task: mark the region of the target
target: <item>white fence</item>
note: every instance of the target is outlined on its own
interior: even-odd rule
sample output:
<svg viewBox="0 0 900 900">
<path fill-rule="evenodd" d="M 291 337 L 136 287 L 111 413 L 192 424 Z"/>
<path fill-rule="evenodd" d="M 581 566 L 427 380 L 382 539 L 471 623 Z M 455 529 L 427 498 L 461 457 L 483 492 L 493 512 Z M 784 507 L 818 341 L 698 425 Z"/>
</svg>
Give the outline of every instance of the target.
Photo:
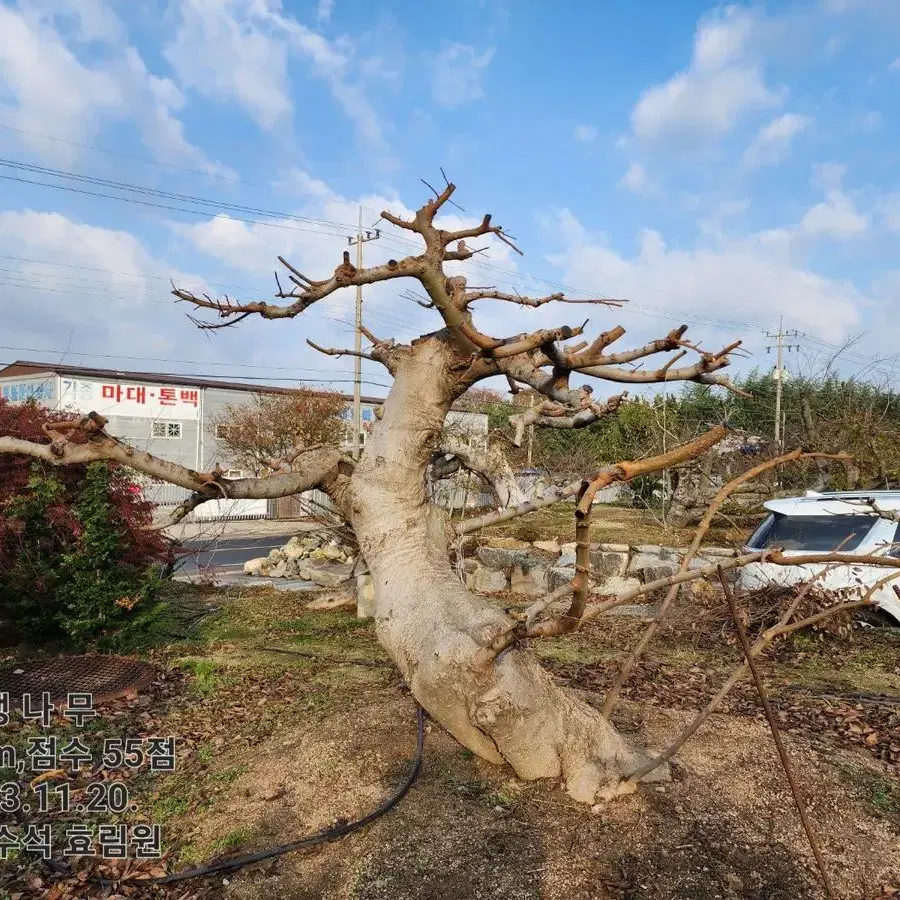
<svg viewBox="0 0 900 900">
<path fill-rule="evenodd" d="M 452 510 L 457 510 L 473 508 L 481 508 L 492 505 L 496 502 L 492 492 L 485 490 L 482 482 L 473 480 L 467 485 L 465 475 L 444 479 L 432 484 L 431 491 L 432 502 L 445 509 Z"/>
<path fill-rule="evenodd" d="M 193 518 L 199 521 L 246 519 L 263 519 L 269 517 L 269 505 L 267 499 L 255 500 L 215 500 L 209 501 L 196 508 L 192 513 Z"/>
<path fill-rule="evenodd" d="M 199 506 L 184 519 L 188 522 L 199 521 L 249 519 L 261 519 L 270 517 L 269 504 L 267 500 L 230 500 L 224 499 L 209 501 Z M 143 479 L 137 482 L 142 489 L 144 499 L 166 512 L 179 505 L 193 494 L 190 490 L 174 485 L 149 479 Z"/>
<path fill-rule="evenodd" d="M 444 509 L 458 511 L 464 509 L 483 508 L 496 504 L 492 493 L 485 489 L 482 481 L 472 478 L 467 485 L 465 474 L 433 483 L 431 490 L 431 501 Z M 277 518 L 276 502 L 263 500 L 228 500 L 224 499 L 205 502 L 186 517 L 186 521 L 239 520 Z M 179 505 L 192 494 L 189 490 L 166 483 L 143 479 L 140 483 L 145 499 L 164 510 Z M 335 510 L 327 494 L 318 490 L 303 492 L 300 515 L 315 515 Z M 631 494 L 627 485 L 614 484 L 598 492 L 594 503 L 608 503 L 625 499 Z M 527 496 L 542 495 L 550 487 L 549 483 L 535 482 L 534 478 L 520 477 L 519 482 Z"/>
<path fill-rule="evenodd" d="M 142 489 L 144 499 L 154 505 L 163 507 L 176 506 L 189 497 L 192 492 L 184 488 L 171 484 L 148 479 L 136 481 Z"/>
</svg>

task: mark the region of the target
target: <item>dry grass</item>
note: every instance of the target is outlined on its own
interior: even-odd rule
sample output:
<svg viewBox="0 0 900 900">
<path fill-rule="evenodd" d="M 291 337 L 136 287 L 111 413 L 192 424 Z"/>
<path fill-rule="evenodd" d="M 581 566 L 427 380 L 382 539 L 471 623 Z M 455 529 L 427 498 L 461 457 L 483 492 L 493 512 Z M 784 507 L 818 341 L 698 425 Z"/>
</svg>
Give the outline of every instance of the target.
<svg viewBox="0 0 900 900">
<path fill-rule="evenodd" d="M 616 506 L 601 506 L 594 509 L 590 539 L 597 542 L 640 544 L 658 544 L 677 547 L 689 546 L 694 533 L 692 528 L 680 529 L 664 526 L 657 513 L 646 510 Z M 486 528 L 484 533 L 527 540 L 547 540 L 556 538 L 562 541 L 574 541 L 575 535 L 573 505 L 560 503 L 537 511 L 525 517 Z M 751 533 L 762 517 L 741 515 L 727 518 L 719 517 L 710 530 L 706 543 L 724 546 L 740 545 Z"/>
<path fill-rule="evenodd" d="M 599 815 L 569 800 L 556 782 L 521 783 L 508 768 L 487 765 L 464 750 L 437 725 L 429 725 L 422 774 L 401 806 L 368 828 L 337 843 L 243 870 L 208 884 L 209 897 L 244 900 L 286 897 L 313 900 L 455 900 L 461 896 L 510 900 L 792 900 L 822 896 L 765 727 L 751 698 L 714 717 L 679 757 L 671 784 L 649 787 L 604 809 Z M 344 612 L 310 613 L 302 607 L 308 598 L 272 591 L 226 591 L 211 598 L 221 611 L 203 622 L 190 642 L 168 646 L 158 657 L 186 676 L 183 688 L 137 727 L 181 737 L 187 750 L 176 774 L 136 784 L 134 796 L 149 819 L 162 822 L 174 868 L 297 839 L 342 817 L 352 819 L 371 810 L 399 784 L 414 750 L 414 703 L 392 667 L 352 665 L 353 661 L 384 662 L 371 625 Z M 868 752 L 789 720 L 786 737 L 791 756 L 815 802 L 812 808 L 830 868 L 843 896 L 875 898 L 881 885 L 900 882 L 898 778 Z M 734 646 L 694 645 L 689 628 L 661 634 L 616 715 L 616 725 L 639 745 L 661 748 L 684 726 L 703 690 L 713 687 L 738 658 Z M 844 643 L 801 647 L 800 658 L 766 664 L 776 696 L 797 684 L 900 692 L 897 638 L 884 633 Z M 536 648 L 550 670 L 571 686 L 590 691 L 608 679 L 642 623 L 615 616 L 572 637 L 543 642 Z M 261 652 L 262 644 L 300 650 L 305 657 Z"/>
<path fill-rule="evenodd" d="M 399 809 L 362 833 L 312 854 L 301 854 L 234 876 L 222 896 L 239 900 L 281 896 L 351 900 L 476 897 L 532 900 L 765 898 L 769 900 L 820 896 L 807 848 L 791 808 L 766 729 L 749 702 L 749 711 L 715 716 L 678 760 L 675 781 L 661 790 L 649 788 L 596 815 L 571 801 L 552 783 L 522 784 L 509 770 L 485 764 L 460 747 L 436 725 L 430 728 L 422 777 Z M 277 688 L 290 677 L 294 692 L 275 689 L 267 699 L 271 716 L 282 724 L 257 743 L 241 746 L 241 726 L 204 772 L 202 783 L 215 785 L 214 801 L 190 818 L 187 832 L 174 820 L 183 860 L 202 859 L 226 846 L 252 849 L 295 838 L 340 817 L 356 817 L 371 808 L 396 785 L 412 752 L 415 707 L 391 669 L 361 668 L 251 652 L 247 645 L 264 640 L 333 658 L 383 660 L 370 626 L 344 613 L 307 614 L 283 595 L 231 597 L 219 619 L 206 625 L 215 659 L 240 658 L 240 670 Z M 807 736 L 801 727 L 788 736 L 793 759 L 816 797 L 814 811 L 832 870 L 846 896 L 874 897 L 879 883 L 900 879 L 900 828 L 894 810 L 898 782 L 865 751 Z M 667 631 L 648 655 L 651 671 L 665 671 L 665 683 L 638 678 L 644 702 L 624 701 L 617 722 L 638 743 L 659 747 L 672 738 L 691 715 L 690 693 L 679 696 L 679 684 L 712 685 L 737 661 L 734 646 L 694 646 L 689 628 Z M 800 657 L 766 665 L 774 692 L 795 684 L 900 692 L 896 639 L 867 633 L 854 642 L 800 647 Z M 616 617 L 571 638 L 544 642 L 536 648 L 552 670 L 611 672 L 642 626 L 634 620 Z M 306 698 L 299 717 L 296 693 Z"/>
</svg>

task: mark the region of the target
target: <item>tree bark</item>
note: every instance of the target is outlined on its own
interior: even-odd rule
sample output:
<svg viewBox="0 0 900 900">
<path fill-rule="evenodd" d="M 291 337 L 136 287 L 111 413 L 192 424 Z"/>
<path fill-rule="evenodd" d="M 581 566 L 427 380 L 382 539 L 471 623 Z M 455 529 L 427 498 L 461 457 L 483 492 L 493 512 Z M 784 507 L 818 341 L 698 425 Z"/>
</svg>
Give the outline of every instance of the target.
<svg viewBox="0 0 900 900">
<path fill-rule="evenodd" d="M 424 708 L 461 743 L 488 761 L 509 763 L 520 778 L 562 777 L 572 798 L 589 803 L 613 793 L 621 778 L 637 767 L 645 757 L 632 749 L 597 711 L 555 684 L 531 653 L 514 647 L 486 666 L 479 651 L 513 624 L 501 610 L 473 595 L 462 585 L 449 563 L 446 524 L 441 513 L 427 501 L 424 476 L 451 404 L 461 390 L 448 370 L 454 357 L 450 343 L 438 335 L 415 342 L 413 353 L 399 364 L 392 390 L 343 498 L 346 515 L 352 524 L 374 583 L 374 612 L 378 637 Z"/>
<path fill-rule="evenodd" d="M 444 433 L 440 442 L 440 449 L 457 457 L 466 468 L 488 482 L 496 497 L 500 508 L 507 508 L 525 502 L 526 497 L 519 485 L 508 461 L 500 448 L 487 442 L 484 447 L 470 447 L 460 435 Z"/>
</svg>

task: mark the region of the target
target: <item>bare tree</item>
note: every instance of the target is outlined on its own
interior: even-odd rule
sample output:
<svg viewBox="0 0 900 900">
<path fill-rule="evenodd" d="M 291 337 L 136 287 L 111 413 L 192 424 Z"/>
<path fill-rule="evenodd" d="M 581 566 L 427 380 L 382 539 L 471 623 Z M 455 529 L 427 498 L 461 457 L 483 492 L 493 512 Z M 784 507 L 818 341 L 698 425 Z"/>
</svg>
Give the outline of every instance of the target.
<svg viewBox="0 0 900 900">
<path fill-rule="evenodd" d="M 479 412 L 484 412 L 493 406 L 501 405 L 508 402 L 507 398 L 498 391 L 490 388 L 478 387 L 473 387 L 468 390 L 460 397 L 458 405 L 463 408 Z"/>
<path fill-rule="evenodd" d="M 355 464 L 334 448 L 296 445 L 280 458 L 266 477 L 224 481 L 221 471 L 198 473 L 125 445 L 104 430 L 105 420 L 96 413 L 47 429 L 48 444 L 0 437 L 0 452 L 27 454 L 57 465 L 107 458 L 194 491 L 175 517 L 211 499 L 279 497 L 313 488 L 325 491 L 352 527 L 373 580 L 377 635 L 422 706 L 461 743 L 488 761 L 510 764 L 520 778 L 562 777 L 570 796 L 589 803 L 628 788 L 630 776 L 648 766 L 646 754 L 632 747 L 600 712 L 555 683 L 527 647 L 528 640 L 575 630 L 585 619 L 598 618 L 609 602 L 589 603 L 589 561 L 586 536 L 593 497 L 602 486 L 677 465 L 700 454 L 725 437 L 726 427 L 715 426 L 688 443 L 657 456 L 609 465 L 542 497 L 453 525 L 429 501 L 425 485 L 451 404 L 479 382 L 497 376 L 540 393 L 545 401 L 517 419 L 514 440 L 520 440 L 526 424 L 554 428 L 583 428 L 615 412 L 622 395 L 598 401 L 588 387 L 572 385 L 572 375 L 623 385 L 683 381 L 730 387 L 721 371 L 739 341 L 712 353 L 684 340 L 685 326 L 630 351 L 611 349 L 626 333 L 620 326 L 580 342 L 586 322 L 495 337 L 478 330 L 472 313 L 478 303 L 498 301 L 524 307 L 570 303 L 616 306 L 619 302 L 602 299 L 572 301 L 560 294 L 531 298 L 487 288 L 468 288 L 466 277 L 446 273 L 445 263 L 467 261 L 482 250 L 467 243 L 492 236 L 517 250 L 508 234 L 487 215 L 472 227 L 443 230 L 435 218 L 456 190 L 450 182 L 408 220 L 383 211 L 384 219 L 422 241 L 421 253 L 367 268 L 353 267 L 348 252 L 329 278 L 314 281 L 283 260 L 290 286 L 277 288 L 282 303 L 221 301 L 176 288 L 176 298 L 217 316 L 218 322 L 193 321 L 207 330 L 231 326 L 254 314 L 269 319 L 292 319 L 340 289 L 405 278 L 419 282 L 441 322 L 437 329 L 405 345 L 364 331 L 370 347 L 360 355 L 384 365 L 394 380 L 362 456 Z M 527 621 L 518 621 L 466 589 L 450 564 L 448 546 L 456 537 L 569 497 L 577 497 L 577 575 L 561 594 L 572 595 L 566 612 L 541 620 L 556 594 L 535 605 Z M 699 570 L 678 573 L 679 583 L 702 575 Z M 337 348 L 317 348 L 332 355 L 355 353 Z"/>
<path fill-rule="evenodd" d="M 347 401 L 337 392 L 301 389 L 296 391 L 275 394 L 269 393 L 255 395 L 252 403 L 227 405 L 213 420 L 219 443 L 229 454 L 229 462 L 237 463 L 256 474 L 260 474 L 270 468 L 295 446 L 310 447 L 318 445 L 338 447 L 347 430 L 340 414 L 347 408 Z"/>
</svg>

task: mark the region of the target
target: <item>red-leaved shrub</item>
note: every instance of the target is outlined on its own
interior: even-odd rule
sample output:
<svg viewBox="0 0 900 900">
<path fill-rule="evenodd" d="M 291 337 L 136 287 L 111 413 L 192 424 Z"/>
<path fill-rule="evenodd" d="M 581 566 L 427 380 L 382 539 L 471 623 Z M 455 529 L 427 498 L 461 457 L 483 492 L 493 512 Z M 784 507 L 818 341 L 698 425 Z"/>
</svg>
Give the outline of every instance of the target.
<svg viewBox="0 0 900 900">
<path fill-rule="evenodd" d="M 0 618 L 8 621 L 26 640 L 65 634 L 84 644 L 104 639 L 148 613 L 154 580 L 149 569 L 171 559 L 169 542 L 157 532 L 145 530 L 153 511 L 123 468 L 107 462 L 58 467 L 21 455 L 0 454 Z M 33 404 L 14 405 L 0 397 L 0 434 L 49 444 L 41 425 L 68 418 Z"/>
</svg>

